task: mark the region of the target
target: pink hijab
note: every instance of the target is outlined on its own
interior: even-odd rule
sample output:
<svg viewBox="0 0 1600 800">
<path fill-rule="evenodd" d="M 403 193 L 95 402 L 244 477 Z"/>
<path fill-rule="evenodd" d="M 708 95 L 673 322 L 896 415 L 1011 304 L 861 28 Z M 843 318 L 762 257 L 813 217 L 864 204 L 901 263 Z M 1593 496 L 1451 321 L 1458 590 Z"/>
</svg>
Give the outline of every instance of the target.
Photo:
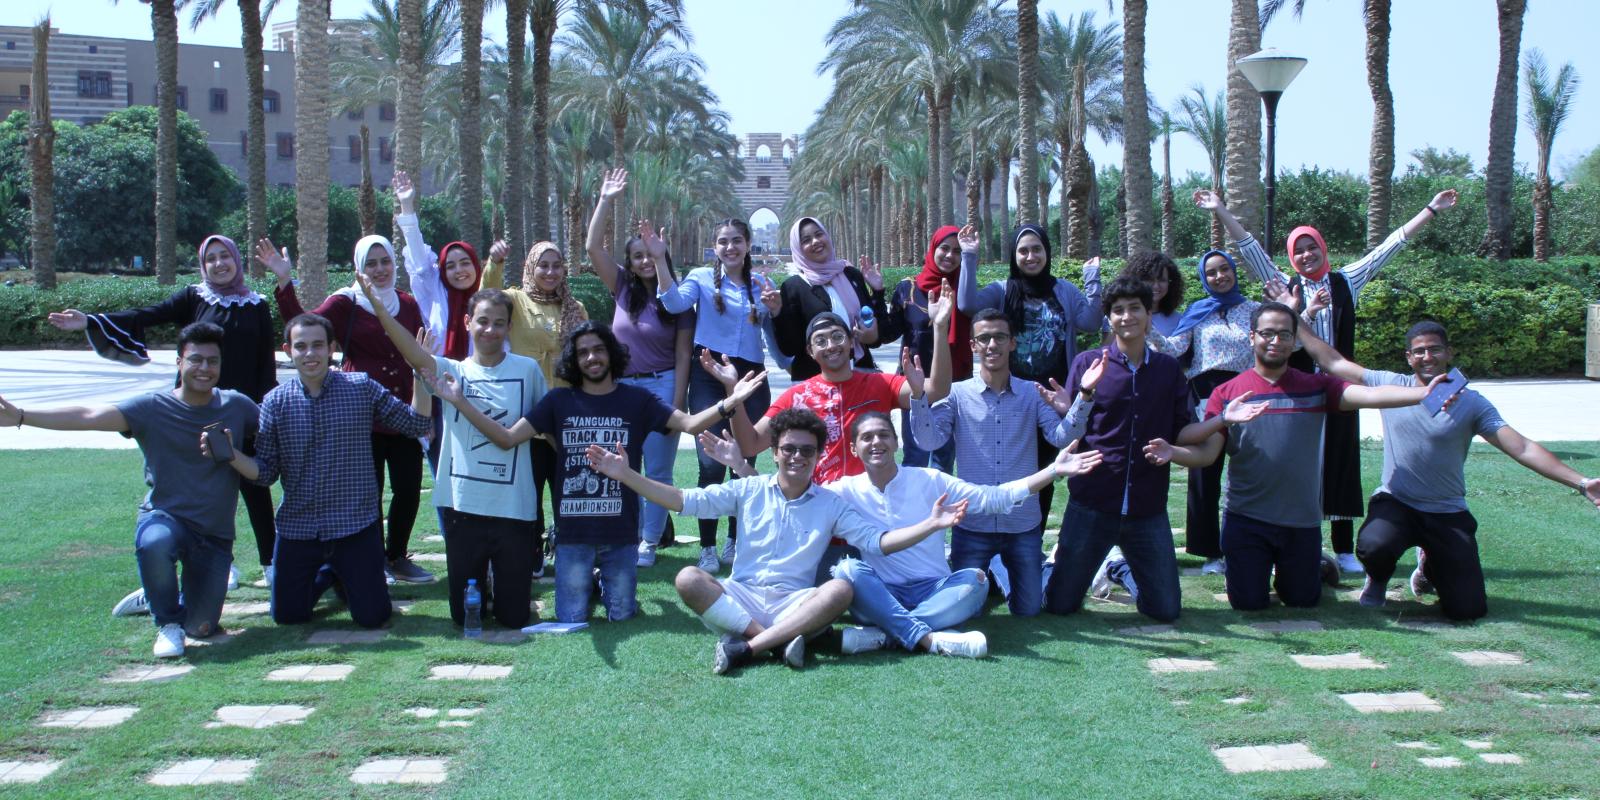
<svg viewBox="0 0 1600 800">
<path fill-rule="evenodd" d="M 811 286 L 831 285 L 849 314 L 849 323 L 854 326 L 860 322 L 860 302 L 855 289 L 846 278 L 844 271 L 850 265 L 847 261 L 837 258 L 831 236 L 817 219 L 803 216 L 792 226 L 790 238 L 792 260 L 790 272 L 800 276 Z M 826 260 L 819 262 L 810 261 L 801 251 L 801 229 L 808 222 L 817 226 L 828 243 Z"/>
<path fill-rule="evenodd" d="M 1312 273 L 1299 272 L 1303 277 L 1312 281 L 1321 281 L 1331 269 L 1329 261 L 1329 254 L 1323 238 L 1318 230 L 1310 226 L 1300 226 L 1290 232 L 1287 239 L 1286 251 L 1292 266 L 1296 242 L 1303 237 L 1308 237 L 1314 240 L 1323 253 L 1323 259 L 1320 268 Z"/>
</svg>

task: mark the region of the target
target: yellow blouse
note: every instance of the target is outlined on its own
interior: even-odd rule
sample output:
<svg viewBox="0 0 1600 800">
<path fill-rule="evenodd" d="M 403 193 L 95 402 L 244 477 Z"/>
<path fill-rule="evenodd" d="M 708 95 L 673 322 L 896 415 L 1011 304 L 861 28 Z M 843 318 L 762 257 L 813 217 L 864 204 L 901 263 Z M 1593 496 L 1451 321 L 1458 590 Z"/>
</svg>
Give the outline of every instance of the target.
<svg viewBox="0 0 1600 800">
<path fill-rule="evenodd" d="M 510 322 L 509 341 L 511 352 L 535 359 L 541 368 L 547 387 L 552 388 L 570 386 L 555 376 L 555 366 L 562 349 L 562 332 L 560 328 L 562 309 L 560 305 L 536 302 L 527 292 L 517 288 L 504 288 L 512 300 L 513 308 Z M 502 288 L 504 281 L 504 265 L 490 260 L 484 266 L 481 285 L 485 288 Z M 579 308 L 582 318 L 587 319 L 587 313 L 580 303 Z"/>
</svg>

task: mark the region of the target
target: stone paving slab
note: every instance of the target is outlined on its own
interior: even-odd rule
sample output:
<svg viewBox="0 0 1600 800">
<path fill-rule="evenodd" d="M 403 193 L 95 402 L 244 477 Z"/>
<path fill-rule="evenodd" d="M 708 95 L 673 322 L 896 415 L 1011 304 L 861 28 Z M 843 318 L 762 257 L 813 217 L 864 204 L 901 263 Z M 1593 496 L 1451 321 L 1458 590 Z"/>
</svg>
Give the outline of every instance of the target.
<svg viewBox="0 0 1600 800">
<path fill-rule="evenodd" d="M 415 604 L 415 600 L 392 600 L 392 610 L 396 613 L 408 613 L 413 610 Z"/>
<path fill-rule="evenodd" d="M 446 554 L 442 553 L 426 552 L 413 553 L 411 557 L 414 562 L 443 563 L 446 561 Z"/>
<path fill-rule="evenodd" d="M 1438 769 L 1443 768 L 1454 768 L 1463 766 L 1463 762 L 1458 757 L 1452 756 L 1437 756 L 1435 757 L 1420 757 L 1416 760 L 1425 767 Z"/>
<path fill-rule="evenodd" d="M 1229 773 L 1238 773 L 1272 771 L 1289 771 L 1324 768 L 1328 766 L 1327 761 L 1311 752 L 1305 743 L 1281 745 L 1265 745 L 1216 748 L 1213 752 Z"/>
<path fill-rule="evenodd" d="M 196 759 L 176 763 L 150 776 L 148 782 L 155 785 L 168 786 L 203 785 L 225 783 L 243 783 L 249 779 L 259 762 L 255 759 Z"/>
<path fill-rule="evenodd" d="M 1252 698 L 1248 696 L 1240 696 L 1223 699 L 1221 702 L 1227 705 L 1241 705 L 1250 702 Z"/>
<path fill-rule="evenodd" d="M 127 721 L 140 709 L 132 706 L 114 706 L 112 707 L 89 707 L 52 711 L 45 713 L 38 722 L 40 726 L 72 729 L 77 730 L 113 727 Z"/>
<path fill-rule="evenodd" d="M 388 629 L 378 629 L 344 630 L 322 630 L 312 633 L 307 639 L 307 644 L 318 645 L 356 645 L 375 644 L 384 640 L 388 634 Z"/>
<path fill-rule="evenodd" d="M 1528 663 L 1526 658 L 1519 653 L 1477 650 L 1479 651 L 1452 651 L 1451 655 L 1466 664 L 1472 666 L 1501 666 L 1524 665 Z"/>
<path fill-rule="evenodd" d="M 241 628 L 233 631 L 222 630 L 207 638 L 196 638 L 185 635 L 185 647 L 204 647 L 226 645 L 244 634 L 248 629 Z"/>
<path fill-rule="evenodd" d="M 1147 666 L 1152 673 L 1192 672 L 1213 671 L 1218 667 L 1214 661 L 1202 659 L 1163 658 L 1156 658 L 1147 660 Z"/>
<path fill-rule="evenodd" d="M 1478 757 L 1486 763 L 1512 765 L 1522 764 L 1523 760 L 1520 755 L 1508 753 L 1479 753 Z"/>
<path fill-rule="evenodd" d="M 1310 620 L 1281 620 L 1250 624 L 1251 628 L 1259 632 L 1276 634 L 1283 633 L 1314 632 L 1321 632 L 1326 629 L 1321 622 Z"/>
<path fill-rule="evenodd" d="M 1361 713 L 1442 712 L 1442 706 L 1422 692 L 1370 693 L 1339 694 L 1339 697 Z"/>
<path fill-rule="evenodd" d="M 1396 623 L 1401 627 L 1412 630 L 1431 632 L 1436 632 L 1455 629 L 1453 625 L 1443 621 L 1422 619 L 1424 620 L 1403 620 Z"/>
<path fill-rule="evenodd" d="M 1320 670 L 1349 669 L 1386 669 L 1385 665 L 1379 663 L 1357 652 L 1343 654 L 1325 655 L 1296 654 L 1289 657 L 1302 668 Z"/>
<path fill-rule="evenodd" d="M 36 761 L 0 761 L 0 784 L 16 784 L 37 783 L 57 770 L 65 762 L 60 760 L 40 760 Z"/>
<path fill-rule="evenodd" d="M 205 728 L 236 727 L 251 729 L 263 729 L 280 725 L 301 724 L 315 709 L 311 707 L 296 705 L 236 705 L 220 707 L 216 712 L 216 719 L 206 724 Z"/>
<path fill-rule="evenodd" d="M 271 614 L 271 604 L 267 601 L 255 601 L 257 602 L 225 603 L 221 612 L 223 616 L 250 616 Z"/>
<path fill-rule="evenodd" d="M 507 678 L 512 672 L 512 666 L 481 665 L 477 664 L 447 664 L 430 667 L 429 680 L 495 680 Z"/>
<path fill-rule="evenodd" d="M 103 679 L 104 682 L 116 683 L 163 682 L 178 678 L 192 671 L 195 666 L 188 664 L 169 664 L 167 665 L 130 665 L 122 667 Z"/>
<path fill-rule="evenodd" d="M 1492 741 L 1482 740 L 1461 739 L 1461 743 L 1469 749 L 1478 750 L 1492 750 L 1494 745 Z"/>
<path fill-rule="evenodd" d="M 444 543 L 444 537 L 439 534 L 434 534 L 423 537 L 422 541 L 430 543 Z"/>
<path fill-rule="evenodd" d="M 276 669 L 269 672 L 265 679 L 269 681 L 321 682 L 344 681 L 354 669 L 354 665 L 341 664 L 333 665 L 320 665 L 299 665 Z"/>
<path fill-rule="evenodd" d="M 445 781 L 447 770 L 447 759 L 420 758 L 416 759 L 372 759 L 362 763 L 351 775 L 351 781 L 360 784 L 439 784 Z"/>
</svg>

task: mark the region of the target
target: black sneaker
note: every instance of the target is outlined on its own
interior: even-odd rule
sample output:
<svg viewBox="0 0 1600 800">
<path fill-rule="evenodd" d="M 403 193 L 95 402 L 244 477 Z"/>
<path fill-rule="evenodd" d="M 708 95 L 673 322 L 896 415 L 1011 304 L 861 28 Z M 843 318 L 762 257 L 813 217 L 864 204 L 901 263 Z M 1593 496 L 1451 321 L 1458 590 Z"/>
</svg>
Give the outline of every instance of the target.
<svg viewBox="0 0 1600 800">
<path fill-rule="evenodd" d="M 717 642 L 714 652 L 713 674 L 726 674 L 737 668 L 749 663 L 752 659 L 752 653 L 748 643 L 741 639 L 727 634 Z"/>
<path fill-rule="evenodd" d="M 413 561 L 409 555 L 388 562 L 387 572 L 395 581 L 408 583 L 423 584 L 435 582 L 436 578 L 432 573 L 422 568 Z"/>
</svg>

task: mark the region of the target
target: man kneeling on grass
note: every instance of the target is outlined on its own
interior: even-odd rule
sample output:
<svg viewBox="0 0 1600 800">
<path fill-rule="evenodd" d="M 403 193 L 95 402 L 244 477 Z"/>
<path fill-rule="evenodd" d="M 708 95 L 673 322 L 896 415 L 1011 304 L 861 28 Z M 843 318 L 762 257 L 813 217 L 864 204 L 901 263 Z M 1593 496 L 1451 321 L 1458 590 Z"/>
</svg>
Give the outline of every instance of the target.
<svg viewBox="0 0 1600 800">
<path fill-rule="evenodd" d="M 841 537 L 865 553 L 876 555 L 900 551 L 963 519 L 967 502 L 946 504 L 943 495 L 933 504 L 931 513 L 918 524 L 889 531 L 864 519 L 839 494 L 811 483 L 819 449 L 828 436 L 825 424 L 810 410 L 790 408 L 772 417 L 770 432 L 778 466 L 777 475 L 748 477 L 719 485 L 683 490 L 648 479 L 630 467 L 623 451 L 590 446 L 587 457 L 599 473 L 622 482 L 645 499 L 687 516 L 702 518 L 737 516 L 742 540 L 729 578 L 721 581 L 695 565 L 680 570 L 674 583 L 683 601 L 711 630 L 724 634 L 714 652 L 713 673 L 724 674 L 751 661 L 756 654 L 782 647 L 784 661 L 794 669 L 804 666 L 805 636 L 825 630 L 851 603 L 853 593 L 849 582 L 836 578 L 814 587 L 816 567 L 832 536 Z"/>
<path fill-rule="evenodd" d="M 868 626 L 844 629 L 841 652 L 851 654 L 883 648 L 891 638 L 908 651 L 980 658 L 988 653 L 984 633 L 948 631 L 980 613 L 989 588 L 982 568 L 951 569 L 945 558 L 943 536 L 929 536 L 896 553 L 863 553 L 862 559 L 846 558 L 833 567 L 832 576 L 850 582 L 854 592 L 851 614 Z M 868 411 L 855 418 L 848 438 L 854 455 L 865 465 L 865 473 L 845 477 L 827 485 L 843 496 L 853 509 L 880 528 L 917 524 L 923 510 L 940 497 L 970 503 L 975 513 L 1004 514 L 1061 476 L 1083 475 L 1100 463 L 1100 452 L 1078 455 L 1076 442 L 1062 450 L 1054 462 L 1028 477 L 998 485 L 975 485 L 934 469 L 899 466 L 895 461 L 900 446 L 890 417 L 882 411 Z M 736 469 L 745 465 L 738 453 L 711 434 L 701 436 L 706 452 Z"/>
</svg>

